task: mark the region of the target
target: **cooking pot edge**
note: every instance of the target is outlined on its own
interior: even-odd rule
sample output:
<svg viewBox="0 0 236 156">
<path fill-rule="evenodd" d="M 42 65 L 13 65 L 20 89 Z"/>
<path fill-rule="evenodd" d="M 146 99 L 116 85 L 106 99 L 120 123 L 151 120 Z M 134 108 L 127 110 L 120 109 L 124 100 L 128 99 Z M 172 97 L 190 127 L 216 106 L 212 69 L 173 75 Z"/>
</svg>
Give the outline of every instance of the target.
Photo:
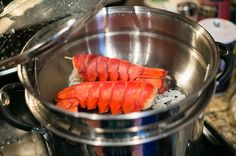
<svg viewBox="0 0 236 156">
<path fill-rule="evenodd" d="M 128 6 L 115 6 L 117 7 L 113 7 L 103 8 L 98 14 L 98 16 L 101 15 L 124 12 L 125 13 L 135 12 L 136 13 L 147 13 L 145 12 L 155 13 L 167 16 L 172 18 L 176 20 L 179 20 L 188 24 L 192 27 L 201 32 L 204 32 L 204 34 L 211 44 L 212 47 L 216 53 L 218 57 L 218 58 L 213 66 L 213 71 L 208 71 L 211 72 L 211 76 L 206 80 L 204 84 L 199 90 L 188 96 L 180 102 L 179 101 L 178 105 L 181 105 L 181 103 L 186 103 L 193 100 L 194 99 L 202 94 L 203 90 L 214 80 L 219 66 L 220 60 L 220 53 L 218 49 L 217 51 L 217 45 L 214 41 L 214 40 L 208 32 L 201 26 L 197 23 L 185 17 L 175 13 L 163 10 L 152 8 L 143 7 L 137 6 L 132 7 Z M 139 112 L 139 113 L 135 115 L 129 114 L 121 116 L 100 115 L 98 114 L 91 116 L 90 114 L 84 113 L 70 113 L 70 112 L 59 109 L 54 105 L 53 106 L 50 102 L 46 101 L 39 96 L 35 91 L 30 83 L 30 81 L 27 76 L 27 70 L 24 64 L 22 65 L 18 65 L 17 70 L 19 72 L 17 72 L 21 82 L 24 86 L 29 92 L 40 100 L 45 106 L 54 111 L 65 114 L 75 117 L 81 117 L 91 119 L 108 120 L 106 119 L 111 118 L 112 120 L 121 119 L 133 119 L 139 117 L 143 117 L 154 114 L 159 112 L 159 110 L 156 110 L 148 112 Z M 176 106 L 173 105 L 168 108 L 169 109 Z M 23 53 L 25 49 L 23 49 L 22 52 Z"/>
</svg>

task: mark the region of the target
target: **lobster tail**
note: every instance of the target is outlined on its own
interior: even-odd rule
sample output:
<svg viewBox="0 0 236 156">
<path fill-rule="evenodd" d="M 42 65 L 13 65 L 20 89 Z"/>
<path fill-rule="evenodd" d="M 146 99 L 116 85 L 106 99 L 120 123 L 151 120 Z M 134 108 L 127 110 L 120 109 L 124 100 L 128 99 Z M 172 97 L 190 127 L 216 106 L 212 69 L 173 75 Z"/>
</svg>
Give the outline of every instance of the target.
<svg viewBox="0 0 236 156">
<path fill-rule="evenodd" d="M 75 86 L 71 86 L 66 88 L 65 88 L 59 92 L 57 93 L 56 100 L 57 102 L 61 100 L 66 99 L 69 97 L 75 97 L 75 93 L 76 89 L 75 91 L 76 87 Z"/>
<path fill-rule="evenodd" d="M 144 67 L 144 71 L 142 75 L 142 78 L 146 78 L 157 79 L 162 79 L 166 77 L 167 75 L 167 71 L 163 69 L 159 68 L 154 68 Z"/>
<path fill-rule="evenodd" d="M 110 58 L 103 56 L 94 55 L 88 54 L 80 54 L 73 57 L 73 64 L 75 71 L 72 75 L 73 80 L 81 80 L 85 82 L 88 81 L 93 82 L 98 80 L 99 81 L 141 81 L 143 80 L 150 83 L 156 87 L 158 89 L 163 88 L 165 88 L 161 86 L 165 85 L 163 81 L 158 79 L 165 79 L 167 75 L 167 71 L 163 69 L 158 68 L 154 68 L 144 67 L 140 65 L 130 63 L 128 61 L 115 58 Z M 77 75 L 75 75 L 76 73 L 77 71 Z"/>
<path fill-rule="evenodd" d="M 64 100 L 60 100 L 57 104 L 57 107 L 62 109 L 67 110 L 71 112 L 77 112 L 78 111 L 78 107 L 79 103 L 77 99 L 68 99 Z"/>
<path fill-rule="evenodd" d="M 83 108 L 90 110 L 98 108 L 99 113 L 104 113 L 109 111 L 107 110 L 111 110 L 111 113 L 114 114 L 126 113 L 137 112 L 141 110 L 144 110 L 150 107 L 156 92 L 156 89 L 150 84 L 146 82 L 137 81 L 117 81 L 113 82 L 106 81 L 102 82 L 86 82 L 69 87 L 64 89 L 57 94 L 57 107 L 74 112 L 79 110 L 78 108 L 74 108 L 79 106 Z"/>
</svg>

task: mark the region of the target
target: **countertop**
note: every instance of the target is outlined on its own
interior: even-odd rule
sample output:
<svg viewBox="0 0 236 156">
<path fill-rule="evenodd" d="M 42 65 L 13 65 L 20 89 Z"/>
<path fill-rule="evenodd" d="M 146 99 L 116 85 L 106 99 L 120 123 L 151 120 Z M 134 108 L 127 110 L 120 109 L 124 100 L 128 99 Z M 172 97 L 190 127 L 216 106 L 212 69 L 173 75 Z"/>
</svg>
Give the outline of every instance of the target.
<svg viewBox="0 0 236 156">
<path fill-rule="evenodd" d="M 236 101 L 232 102 L 232 98 L 235 93 L 236 87 L 236 69 L 235 69 L 232 76 L 229 86 L 225 92 L 219 94 L 214 96 L 207 108 L 205 114 L 205 120 L 218 131 L 219 134 L 236 149 Z M 233 117 L 233 114 L 235 114 L 235 117 Z M 234 112 L 232 111 L 234 108 Z"/>
</svg>

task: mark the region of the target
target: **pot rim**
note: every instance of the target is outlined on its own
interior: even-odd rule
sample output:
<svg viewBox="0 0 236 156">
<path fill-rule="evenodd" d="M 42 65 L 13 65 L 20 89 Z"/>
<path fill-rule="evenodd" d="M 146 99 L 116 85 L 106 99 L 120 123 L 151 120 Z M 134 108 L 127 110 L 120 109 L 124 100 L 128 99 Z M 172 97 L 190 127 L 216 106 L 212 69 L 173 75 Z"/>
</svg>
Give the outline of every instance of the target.
<svg viewBox="0 0 236 156">
<path fill-rule="evenodd" d="M 211 74 L 208 79 L 204 82 L 198 91 L 195 91 L 179 102 L 175 104 L 169 106 L 164 109 L 159 109 L 141 112 L 137 112 L 128 114 L 116 115 L 117 116 L 112 115 L 96 114 L 81 112 L 77 112 L 73 113 L 68 111 L 57 108 L 54 103 L 49 102 L 40 97 L 35 91 L 30 82 L 27 75 L 27 70 L 25 65 L 18 65 L 18 70 L 17 68 L 19 78 L 21 82 L 30 94 L 31 94 L 37 99 L 45 106 L 50 109 L 59 113 L 63 113 L 63 114 L 77 118 L 83 118 L 93 120 L 128 120 L 140 118 L 145 117 L 162 112 L 169 110 L 184 103 L 187 103 L 192 100 L 200 96 L 202 93 L 209 85 L 215 78 L 219 64 L 219 60 L 220 59 L 214 61 L 216 62 L 212 65 L 212 69 Z M 126 13 L 132 11 L 134 11 L 134 13 L 149 13 L 162 15 L 167 16 L 172 18 L 186 23 L 192 27 L 196 30 L 199 30 L 203 35 L 203 32 L 206 38 L 210 42 L 213 49 L 217 54 L 219 59 L 219 50 L 218 52 L 214 39 L 212 37 L 202 26 L 195 22 L 185 17 L 175 13 L 159 9 L 136 6 L 116 6 L 114 7 L 103 8 L 96 16 L 103 15 L 105 15 L 113 13 Z M 42 30 L 41 30 L 28 41 L 24 48 L 23 48 L 21 53 L 23 53 L 26 47 L 34 37 L 36 37 Z M 47 27 L 43 29 L 47 29 Z"/>
</svg>

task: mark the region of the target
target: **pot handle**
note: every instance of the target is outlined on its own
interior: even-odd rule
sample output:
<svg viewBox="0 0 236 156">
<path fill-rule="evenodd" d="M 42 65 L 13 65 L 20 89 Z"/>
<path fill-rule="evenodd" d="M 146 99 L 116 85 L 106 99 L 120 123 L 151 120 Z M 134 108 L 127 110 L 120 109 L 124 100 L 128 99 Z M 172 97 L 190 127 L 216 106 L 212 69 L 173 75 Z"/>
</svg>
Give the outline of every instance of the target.
<svg viewBox="0 0 236 156">
<path fill-rule="evenodd" d="M 223 70 L 221 74 L 217 77 L 216 82 L 216 91 L 217 89 L 217 88 L 221 88 L 230 78 L 232 74 L 233 68 L 233 56 L 232 51 L 231 51 L 226 47 L 227 46 L 221 43 L 217 42 L 215 43 L 218 45 L 218 49 L 220 53 L 220 58 L 224 63 L 225 65 Z"/>
<path fill-rule="evenodd" d="M 26 122 L 21 121 L 17 120 L 15 116 L 12 114 L 8 108 L 8 107 L 11 103 L 10 97 L 8 93 L 9 91 L 16 90 L 24 90 L 23 86 L 19 83 L 10 83 L 12 84 L 5 85 L 5 86 L 1 88 L 0 93 L 0 112 L 4 120 L 5 120 L 11 125 L 22 130 L 26 131 L 33 132 L 44 135 L 48 133 L 47 132 L 46 129 L 41 127 L 35 126 Z"/>
</svg>

